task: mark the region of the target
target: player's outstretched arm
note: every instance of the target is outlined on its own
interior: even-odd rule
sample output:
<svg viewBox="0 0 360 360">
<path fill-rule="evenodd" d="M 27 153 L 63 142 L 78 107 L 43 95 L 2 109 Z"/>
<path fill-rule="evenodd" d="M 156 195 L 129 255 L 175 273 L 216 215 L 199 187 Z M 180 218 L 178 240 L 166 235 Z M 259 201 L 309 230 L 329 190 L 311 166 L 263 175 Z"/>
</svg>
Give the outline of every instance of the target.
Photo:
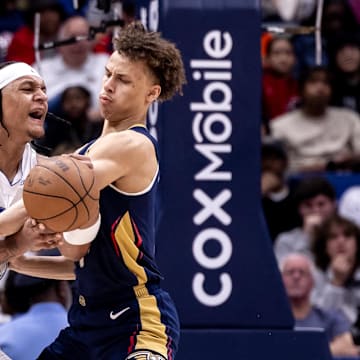
<svg viewBox="0 0 360 360">
<path fill-rule="evenodd" d="M 144 190 L 152 180 L 157 169 L 158 164 L 153 146 L 149 139 L 143 135 L 130 130 L 127 130 L 116 133 L 110 133 L 100 138 L 89 151 L 88 155 L 92 162 L 95 175 L 95 185 L 100 191 L 111 183 L 125 191 L 130 189 L 122 187 L 131 183 L 131 188 L 130 192 L 136 192 Z"/>
<path fill-rule="evenodd" d="M 7 236 L 15 233 L 20 230 L 24 223 L 27 217 L 27 213 L 22 200 L 20 200 L 7 209 L 0 213 L 0 236 Z"/>
<path fill-rule="evenodd" d="M 88 251 L 91 241 L 96 237 L 94 236 L 90 238 L 89 238 L 88 242 L 85 244 L 74 245 L 69 243 L 65 240 L 58 248 L 62 255 L 67 259 L 71 261 L 78 261 L 83 257 L 85 256 Z M 71 233 L 75 233 L 73 231 L 68 233 L 70 234 L 69 236 L 71 240 Z"/>
<path fill-rule="evenodd" d="M 22 200 L 20 200 L 9 208 L 0 213 L 0 236 L 4 238 L 0 242 L 0 264 L 5 263 L 21 255 L 30 250 L 36 250 L 53 248 L 61 244 L 62 239 L 61 234 L 50 232 L 43 227 L 39 227 L 35 220 L 29 218 Z"/>
<path fill-rule="evenodd" d="M 23 255 L 18 257 L 11 260 L 9 264 L 9 268 L 19 273 L 31 276 L 43 278 L 61 280 L 75 280 L 74 266 L 74 262 L 68 259 L 63 256 L 47 256 L 27 255 Z"/>
</svg>

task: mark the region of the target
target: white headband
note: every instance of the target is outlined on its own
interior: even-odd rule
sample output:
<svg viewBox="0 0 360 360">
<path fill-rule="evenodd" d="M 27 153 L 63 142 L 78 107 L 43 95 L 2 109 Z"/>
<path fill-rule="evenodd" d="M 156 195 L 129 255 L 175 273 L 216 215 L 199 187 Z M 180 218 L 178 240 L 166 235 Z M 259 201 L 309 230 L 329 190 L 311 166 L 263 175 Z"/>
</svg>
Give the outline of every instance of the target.
<svg viewBox="0 0 360 360">
<path fill-rule="evenodd" d="M 27 64 L 22 62 L 16 62 L 16 63 L 8 65 L 1 69 L 0 70 L 0 90 L 4 88 L 7 85 L 17 79 L 26 76 L 36 76 L 40 78 L 42 78 L 41 77 L 37 71 L 33 68 Z"/>
</svg>

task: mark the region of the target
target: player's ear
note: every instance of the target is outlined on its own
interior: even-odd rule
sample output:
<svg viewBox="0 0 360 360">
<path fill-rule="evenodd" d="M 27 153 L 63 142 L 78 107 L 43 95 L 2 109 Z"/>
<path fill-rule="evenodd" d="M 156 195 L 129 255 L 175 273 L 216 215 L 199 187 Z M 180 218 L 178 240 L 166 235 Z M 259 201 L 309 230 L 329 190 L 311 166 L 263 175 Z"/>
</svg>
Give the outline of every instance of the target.
<svg viewBox="0 0 360 360">
<path fill-rule="evenodd" d="M 151 103 L 157 100 L 161 93 L 161 89 L 160 85 L 152 85 L 147 95 L 147 100 Z"/>
</svg>

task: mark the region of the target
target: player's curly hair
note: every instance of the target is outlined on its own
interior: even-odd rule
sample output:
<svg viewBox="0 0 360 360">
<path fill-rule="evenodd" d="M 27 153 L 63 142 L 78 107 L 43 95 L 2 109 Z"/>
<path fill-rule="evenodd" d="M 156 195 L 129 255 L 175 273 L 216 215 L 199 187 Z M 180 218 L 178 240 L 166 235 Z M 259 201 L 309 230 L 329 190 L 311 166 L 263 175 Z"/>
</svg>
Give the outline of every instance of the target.
<svg viewBox="0 0 360 360">
<path fill-rule="evenodd" d="M 131 23 L 121 30 L 120 35 L 114 39 L 114 49 L 128 58 L 133 61 L 144 61 L 147 66 L 151 70 L 161 86 L 161 93 L 158 100 L 163 101 L 171 99 L 177 93 L 182 94 L 182 86 L 186 83 L 185 72 L 180 52 L 172 42 L 162 38 L 160 33 L 156 32 L 147 32 L 139 20 Z"/>
</svg>

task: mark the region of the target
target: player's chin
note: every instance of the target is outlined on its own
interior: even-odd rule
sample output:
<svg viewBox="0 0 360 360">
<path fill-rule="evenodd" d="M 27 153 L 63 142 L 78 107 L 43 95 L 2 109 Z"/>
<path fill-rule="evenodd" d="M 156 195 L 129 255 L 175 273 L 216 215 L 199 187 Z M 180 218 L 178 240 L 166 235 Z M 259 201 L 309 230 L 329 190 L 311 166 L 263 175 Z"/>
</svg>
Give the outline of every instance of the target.
<svg viewBox="0 0 360 360">
<path fill-rule="evenodd" d="M 31 139 L 38 139 L 44 136 L 45 134 L 45 130 L 42 124 L 38 126 L 34 127 L 29 131 Z"/>
<path fill-rule="evenodd" d="M 109 106 L 105 106 L 101 104 L 100 107 L 100 113 L 103 118 L 107 119 L 111 118 L 112 114 L 112 112 Z"/>
</svg>

